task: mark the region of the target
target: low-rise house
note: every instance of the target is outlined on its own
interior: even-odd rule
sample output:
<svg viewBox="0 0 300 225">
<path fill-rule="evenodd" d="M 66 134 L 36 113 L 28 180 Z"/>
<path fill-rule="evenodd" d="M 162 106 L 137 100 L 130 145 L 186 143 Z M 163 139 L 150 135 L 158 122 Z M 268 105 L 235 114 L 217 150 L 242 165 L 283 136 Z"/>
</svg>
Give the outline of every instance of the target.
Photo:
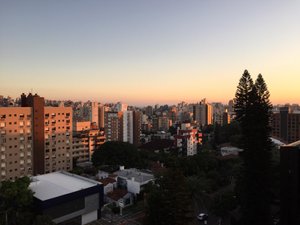
<svg viewBox="0 0 300 225">
<path fill-rule="evenodd" d="M 117 180 L 120 187 L 127 188 L 128 192 L 132 193 L 135 195 L 140 194 L 146 184 L 147 184 L 154 181 L 154 176 L 152 173 L 148 173 L 138 170 L 134 168 L 128 169 L 124 169 L 124 167 L 120 167 L 120 170 L 114 173 L 118 176 Z"/>
<path fill-rule="evenodd" d="M 116 187 L 117 189 L 117 181 L 114 179 L 110 177 L 107 177 L 105 178 L 97 180 L 102 183 L 104 190 L 104 195 L 106 195 L 110 192 L 112 192 Z"/>
<path fill-rule="evenodd" d="M 106 201 L 109 203 L 115 203 L 116 205 L 117 206 L 122 207 L 122 208 L 130 205 L 133 204 L 133 197 L 131 192 L 130 194 L 127 190 L 123 189 L 116 189 L 111 192 L 107 193 L 106 197 Z"/>
</svg>

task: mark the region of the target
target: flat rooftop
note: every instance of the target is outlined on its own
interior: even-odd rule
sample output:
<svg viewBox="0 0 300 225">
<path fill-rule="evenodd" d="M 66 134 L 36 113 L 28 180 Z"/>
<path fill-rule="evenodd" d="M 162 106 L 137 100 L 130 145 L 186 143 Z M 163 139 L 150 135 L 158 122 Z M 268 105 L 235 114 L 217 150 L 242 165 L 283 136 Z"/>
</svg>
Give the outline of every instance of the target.
<svg viewBox="0 0 300 225">
<path fill-rule="evenodd" d="M 125 170 L 120 170 L 114 173 L 116 174 L 120 177 L 128 180 L 132 180 L 133 177 L 134 179 L 134 181 L 141 183 L 148 182 L 155 179 L 153 175 L 149 173 L 145 173 L 140 171 L 136 169 L 123 169 Z"/>
<path fill-rule="evenodd" d="M 68 194 L 74 192 L 95 186 L 99 183 L 90 179 L 73 174 L 66 172 L 58 171 L 60 172 L 55 172 L 47 174 L 35 176 L 31 178 L 31 182 L 29 187 L 34 193 L 34 197 L 43 201 L 50 199 Z"/>
</svg>

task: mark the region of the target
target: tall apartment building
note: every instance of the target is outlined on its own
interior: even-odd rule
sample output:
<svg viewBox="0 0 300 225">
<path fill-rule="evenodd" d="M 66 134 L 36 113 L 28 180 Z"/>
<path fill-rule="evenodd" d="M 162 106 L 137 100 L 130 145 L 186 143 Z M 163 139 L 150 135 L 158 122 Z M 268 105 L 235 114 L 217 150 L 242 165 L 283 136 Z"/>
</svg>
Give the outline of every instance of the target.
<svg viewBox="0 0 300 225">
<path fill-rule="evenodd" d="M 164 115 L 160 116 L 157 116 L 153 117 L 152 121 L 153 123 L 153 128 L 152 126 L 153 131 L 163 131 L 167 132 L 169 129 L 171 125 L 172 127 L 172 120 L 168 119 L 170 118 Z"/>
<path fill-rule="evenodd" d="M 278 138 L 287 143 L 291 143 L 300 140 L 300 112 L 298 111 L 293 111 L 288 107 L 281 107 L 278 112 L 274 112 L 272 118 L 272 136 Z"/>
<path fill-rule="evenodd" d="M 118 102 L 115 106 L 115 110 L 114 111 L 118 112 L 122 112 L 127 111 L 128 107 L 128 105 L 120 102 Z"/>
<path fill-rule="evenodd" d="M 33 154 L 33 175 L 42 174 L 62 170 L 72 170 L 72 107 L 44 107 L 44 98 L 37 95 L 30 95 L 21 94 L 21 103 L 22 107 L 32 107 L 32 126 Z"/>
<path fill-rule="evenodd" d="M 72 169 L 72 107 L 44 107 L 44 136 L 45 140 L 44 153 L 44 163 L 45 165 L 43 173 L 48 173 L 63 170 L 68 171 Z"/>
<path fill-rule="evenodd" d="M 140 145 L 140 141 L 141 135 L 142 113 L 138 111 L 133 111 L 133 143 L 135 146 L 139 146 Z"/>
<path fill-rule="evenodd" d="M 213 114 L 213 107 L 211 104 L 207 103 L 205 99 L 204 99 L 199 103 L 194 105 L 193 108 L 193 119 L 195 122 L 196 120 L 199 125 L 203 126 L 212 124 Z"/>
<path fill-rule="evenodd" d="M 133 111 L 124 111 L 122 117 L 122 132 L 123 140 L 121 141 L 126 142 L 133 143 Z"/>
<path fill-rule="evenodd" d="M 105 143 L 105 138 L 104 131 L 100 131 L 99 129 L 89 129 L 91 130 L 87 130 L 76 132 L 74 133 L 73 138 L 73 146 L 72 144 L 73 149 L 73 153 L 72 154 L 74 159 L 78 162 L 82 162 L 91 161 L 92 155 L 95 150 L 96 149 L 101 145 Z"/>
<path fill-rule="evenodd" d="M 19 177 L 33 175 L 33 151 L 32 128 L 32 109 L 29 107 L 20 108 L 22 107 L 0 107 L 0 181 L 7 180 L 13 180 Z"/>
<path fill-rule="evenodd" d="M 183 123 L 181 126 L 181 130 L 180 128 L 177 132 L 177 135 L 175 135 L 175 144 L 184 155 L 191 156 L 197 154 L 197 147 L 200 142 L 198 136 L 198 130 L 191 127 L 189 123 Z"/>
<path fill-rule="evenodd" d="M 139 145 L 140 141 L 141 125 L 141 113 L 137 111 L 125 111 L 121 112 L 105 112 L 105 117 L 104 126 L 106 138 L 107 141 L 119 141 L 128 142 L 135 145 Z"/>
<path fill-rule="evenodd" d="M 113 112 L 109 111 L 111 112 L 105 112 L 104 115 L 104 126 L 106 138 L 107 141 L 121 141 L 123 140 L 122 133 L 122 120 L 121 120 L 123 112 Z"/>
<path fill-rule="evenodd" d="M 97 124 L 95 125 L 99 126 L 99 117 L 98 113 L 99 111 L 98 106 L 98 102 L 92 102 L 91 105 L 92 103 L 91 108 L 91 122 Z"/>
</svg>

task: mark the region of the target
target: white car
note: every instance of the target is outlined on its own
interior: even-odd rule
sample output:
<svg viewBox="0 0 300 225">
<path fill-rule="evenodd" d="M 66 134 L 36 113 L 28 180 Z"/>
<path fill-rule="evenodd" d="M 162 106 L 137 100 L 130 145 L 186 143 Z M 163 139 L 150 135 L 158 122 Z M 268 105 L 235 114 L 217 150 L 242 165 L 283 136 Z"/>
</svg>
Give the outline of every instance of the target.
<svg viewBox="0 0 300 225">
<path fill-rule="evenodd" d="M 208 214 L 204 213 L 200 213 L 197 217 L 198 220 L 203 221 L 208 219 Z"/>
</svg>

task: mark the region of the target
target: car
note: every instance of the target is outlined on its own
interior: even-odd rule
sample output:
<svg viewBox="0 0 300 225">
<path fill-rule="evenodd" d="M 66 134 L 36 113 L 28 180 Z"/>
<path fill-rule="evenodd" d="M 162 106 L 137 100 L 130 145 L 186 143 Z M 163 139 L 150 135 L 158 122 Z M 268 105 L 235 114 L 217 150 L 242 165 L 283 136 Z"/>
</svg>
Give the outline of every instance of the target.
<svg viewBox="0 0 300 225">
<path fill-rule="evenodd" d="M 198 220 L 203 221 L 208 219 L 208 214 L 204 213 L 199 213 L 199 215 L 197 217 Z"/>
</svg>

